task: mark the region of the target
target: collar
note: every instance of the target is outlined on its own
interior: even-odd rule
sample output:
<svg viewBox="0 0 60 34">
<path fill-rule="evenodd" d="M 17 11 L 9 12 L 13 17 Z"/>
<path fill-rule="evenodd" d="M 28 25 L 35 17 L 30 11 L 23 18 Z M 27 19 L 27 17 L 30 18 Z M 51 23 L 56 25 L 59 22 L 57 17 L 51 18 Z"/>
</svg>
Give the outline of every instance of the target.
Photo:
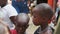
<svg viewBox="0 0 60 34">
<path fill-rule="evenodd" d="M 41 34 L 45 32 L 47 32 L 47 30 L 51 30 L 51 28 L 49 26 L 47 27 L 42 31 L 41 32 L 41 27 L 38 33 Z"/>
</svg>

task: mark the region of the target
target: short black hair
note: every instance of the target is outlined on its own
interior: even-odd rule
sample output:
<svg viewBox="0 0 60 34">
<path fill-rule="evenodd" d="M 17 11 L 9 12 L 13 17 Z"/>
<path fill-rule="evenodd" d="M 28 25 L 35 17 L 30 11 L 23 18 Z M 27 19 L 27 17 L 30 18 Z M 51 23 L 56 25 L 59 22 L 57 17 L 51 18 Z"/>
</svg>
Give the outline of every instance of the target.
<svg viewBox="0 0 60 34">
<path fill-rule="evenodd" d="M 51 19 L 53 15 L 53 11 L 51 7 L 46 3 L 42 3 L 38 5 L 33 9 L 38 10 L 37 12 L 38 12 L 40 16 Z"/>
</svg>

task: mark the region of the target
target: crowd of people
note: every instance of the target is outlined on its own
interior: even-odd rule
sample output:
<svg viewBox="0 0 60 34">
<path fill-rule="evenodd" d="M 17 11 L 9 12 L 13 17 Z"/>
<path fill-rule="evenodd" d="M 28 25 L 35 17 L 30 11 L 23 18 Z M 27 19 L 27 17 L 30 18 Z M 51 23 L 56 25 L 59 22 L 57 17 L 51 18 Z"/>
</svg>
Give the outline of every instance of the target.
<svg viewBox="0 0 60 34">
<path fill-rule="evenodd" d="M 59 21 L 60 15 L 59 17 L 60 13 L 60 0 L 55 0 L 57 1 L 53 0 L 9 0 L 12 1 L 12 4 L 7 3 L 8 0 L 0 0 L 0 34 L 26 34 L 26 30 L 30 25 L 29 24 L 30 18 L 28 14 L 30 13 L 29 7 L 32 5 L 30 4 L 34 2 L 32 1 L 37 1 L 35 6 L 33 8 L 31 12 L 32 12 L 32 21 L 35 26 L 40 26 L 35 30 L 34 34 L 60 34 L 59 30 L 60 32 L 60 26 L 59 28 L 60 24 L 60 19 Z M 57 26 L 57 28 L 53 28 L 56 26 Z"/>
</svg>

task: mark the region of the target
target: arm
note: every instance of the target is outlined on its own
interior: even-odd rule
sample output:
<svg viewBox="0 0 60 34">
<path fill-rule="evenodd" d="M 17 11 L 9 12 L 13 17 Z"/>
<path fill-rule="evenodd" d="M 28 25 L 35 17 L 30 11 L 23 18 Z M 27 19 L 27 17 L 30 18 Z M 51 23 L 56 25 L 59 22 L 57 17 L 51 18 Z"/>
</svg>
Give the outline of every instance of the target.
<svg viewBox="0 0 60 34">
<path fill-rule="evenodd" d="M 14 24 L 16 24 L 15 20 L 16 22 L 16 16 L 11 16 L 10 19 L 13 23 Z"/>
<path fill-rule="evenodd" d="M 8 11 L 8 16 L 12 22 L 14 25 L 16 20 L 15 18 L 18 14 L 15 8 L 11 5 L 9 5 L 8 9 L 7 7 Z"/>
</svg>

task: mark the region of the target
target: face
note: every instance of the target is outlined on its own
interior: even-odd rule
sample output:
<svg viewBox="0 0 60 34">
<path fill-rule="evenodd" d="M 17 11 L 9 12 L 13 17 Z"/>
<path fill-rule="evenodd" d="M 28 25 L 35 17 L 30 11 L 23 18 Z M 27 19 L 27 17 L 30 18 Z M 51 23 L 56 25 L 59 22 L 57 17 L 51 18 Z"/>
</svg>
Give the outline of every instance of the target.
<svg viewBox="0 0 60 34">
<path fill-rule="evenodd" d="M 0 0 L 0 6 L 5 6 L 7 4 L 7 0 Z"/>
<path fill-rule="evenodd" d="M 22 34 L 25 33 L 25 32 L 29 25 L 26 21 L 26 23 L 20 22 L 16 22 L 19 24 L 16 24 L 16 28 L 17 32 Z"/>
<path fill-rule="evenodd" d="M 37 26 L 43 24 L 49 20 L 45 17 L 41 17 L 43 16 L 39 15 L 39 10 L 37 9 L 33 9 L 32 13 L 33 11 L 33 23 Z"/>
</svg>

